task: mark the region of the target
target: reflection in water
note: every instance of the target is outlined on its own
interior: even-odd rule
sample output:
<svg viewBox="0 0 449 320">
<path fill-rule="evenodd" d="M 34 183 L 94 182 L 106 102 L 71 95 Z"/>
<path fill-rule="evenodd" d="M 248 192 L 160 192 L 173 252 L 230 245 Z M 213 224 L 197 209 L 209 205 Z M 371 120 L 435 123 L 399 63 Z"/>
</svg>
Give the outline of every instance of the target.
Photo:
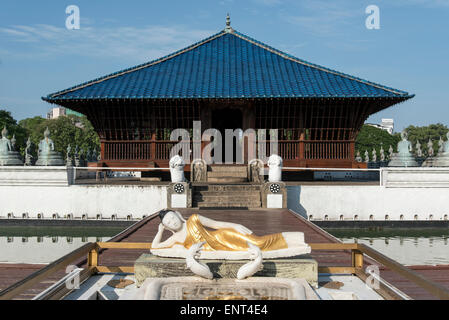
<svg viewBox="0 0 449 320">
<path fill-rule="evenodd" d="M 448 246 L 449 233 L 448 229 L 441 228 L 441 229 L 349 229 L 325 229 L 330 233 L 341 240 L 346 243 L 358 242 L 370 246 L 391 258 L 405 265 L 430 265 L 449 264 L 449 244 Z"/>
<path fill-rule="evenodd" d="M 29 263 L 31 264 L 50 263 L 89 242 L 102 242 L 107 241 L 113 236 L 121 232 L 123 228 L 113 228 L 109 227 L 99 228 L 86 228 L 36 227 L 22 228 L 9 227 L 7 228 L 0 228 L 0 263 Z"/>
<path fill-rule="evenodd" d="M 356 242 L 368 245 L 391 258 L 405 265 L 432 265 L 449 264 L 449 250 L 447 237 L 441 238 L 408 238 L 404 237 L 386 238 L 379 237 L 380 238 L 341 238 L 339 239 L 346 243 Z"/>
</svg>

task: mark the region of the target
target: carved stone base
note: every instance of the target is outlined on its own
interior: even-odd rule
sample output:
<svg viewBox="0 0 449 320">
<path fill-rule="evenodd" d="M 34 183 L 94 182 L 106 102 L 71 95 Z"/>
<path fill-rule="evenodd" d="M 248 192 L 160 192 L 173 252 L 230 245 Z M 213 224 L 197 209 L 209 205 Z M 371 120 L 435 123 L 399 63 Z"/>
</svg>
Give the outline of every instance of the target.
<svg viewBox="0 0 449 320">
<path fill-rule="evenodd" d="M 316 287 L 318 280 L 318 262 L 307 255 L 303 256 L 265 260 L 263 262 L 263 269 L 255 274 L 254 277 L 298 278 L 303 278 L 311 285 Z M 185 259 L 167 258 L 163 258 L 148 254 L 144 254 L 134 263 L 135 275 L 137 286 L 139 286 L 148 278 L 161 278 L 185 276 L 195 276 L 187 267 Z M 228 278 L 235 279 L 238 271 L 248 260 L 227 261 L 219 260 L 199 260 L 209 267 L 215 278 Z"/>
<path fill-rule="evenodd" d="M 150 278 L 145 281 L 139 289 L 125 291 L 118 300 L 224 300 L 320 300 L 317 295 L 307 282 L 303 279 L 294 279 L 272 278 L 266 277 L 262 278 L 256 277 L 243 280 L 228 279 L 208 280 L 196 277 L 175 277 L 171 278 Z"/>
</svg>

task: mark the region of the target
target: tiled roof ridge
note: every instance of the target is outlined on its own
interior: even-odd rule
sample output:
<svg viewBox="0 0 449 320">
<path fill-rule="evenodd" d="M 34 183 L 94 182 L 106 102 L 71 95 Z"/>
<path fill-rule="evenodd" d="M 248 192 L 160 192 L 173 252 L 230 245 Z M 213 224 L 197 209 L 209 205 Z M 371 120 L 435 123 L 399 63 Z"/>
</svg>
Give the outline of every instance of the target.
<svg viewBox="0 0 449 320">
<path fill-rule="evenodd" d="M 379 84 L 347 74 L 334 70 L 315 64 L 309 62 L 298 58 L 274 48 L 250 37 L 235 30 L 231 30 L 233 34 L 238 37 L 253 44 L 280 56 L 285 59 L 291 60 L 291 61 L 302 64 L 315 69 L 329 73 L 347 78 L 364 84 L 376 87 L 376 88 L 388 91 L 398 95 L 405 96 L 409 94 L 406 92 L 389 87 Z"/>
</svg>

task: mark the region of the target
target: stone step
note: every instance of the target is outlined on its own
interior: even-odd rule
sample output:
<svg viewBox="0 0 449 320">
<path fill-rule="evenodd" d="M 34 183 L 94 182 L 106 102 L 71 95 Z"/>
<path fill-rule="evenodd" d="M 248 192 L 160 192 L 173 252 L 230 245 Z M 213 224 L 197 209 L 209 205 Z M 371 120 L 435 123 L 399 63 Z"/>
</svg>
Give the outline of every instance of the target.
<svg viewBox="0 0 449 320">
<path fill-rule="evenodd" d="M 220 172 L 224 173 L 233 172 L 242 172 L 247 173 L 247 166 L 245 165 L 241 166 L 231 165 L 213 165 L 209 167 L 209 171 L 207 172 Z"/>
<path fill-rule="evenodd" d="M 261 207 L 261 203 L 256 201 L 252 202 L 201 202 L 197 203 L 196 207 L 201 208 L 241 208 L 245 207 L 250 208 L 259 208 Z"/>
<path fill-rule="evenodd" d="M 209 177 L 208 175 L 208 182 L 215 183 L 224 183 L 243 182 L 247 182 L 248 180 L 246 176 L 244 177 L 227 176 L 213 177 Z"/>
<path fill-rule="evenodd" d="M 252 192 L 256 191 L 260 192 L 261 188 L 261 186 L 260 185 L 248 184 L 210 184 L 208 185 L 197 185 L 193 187 L 195 192 L 201 191 L 202 192 L 206 191 L 217 192 Z"/>
<path fill-rule="evenodd" d="M 192 197 L 194 201 L 213 202 L 227 201 L 229 202 L 236 201 L 234 202 L 256 201 L 261 201 L 260 194 L 240 195 L 231 195 L 227 194 L 221 195 L 215 195 L 217 194 L 211 195 L 196 194 Z"/>
<path fill-rule="evenodd" d="M 208 179 L 218 177 L 224 177 L 222 176 L 231 177 L 238 177 L 247 178 L 247 172 L 237 171 L 222 172 L 212 171 L 213 172 L 208 172 L 207 175 Z"/>
</svg>

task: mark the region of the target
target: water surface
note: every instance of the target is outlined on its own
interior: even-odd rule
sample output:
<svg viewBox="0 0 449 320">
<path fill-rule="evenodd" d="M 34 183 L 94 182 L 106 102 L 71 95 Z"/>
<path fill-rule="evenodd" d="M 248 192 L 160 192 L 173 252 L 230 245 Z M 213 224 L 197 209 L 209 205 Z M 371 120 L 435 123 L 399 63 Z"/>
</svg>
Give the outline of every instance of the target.
<svg viewBox="0 0 449 320">
<path fill-rule="evenodd" d="M 355 242 L 365 244 L 373 248 L 391 258 L 405 265 L 449 265 L 449 229 L 442 228 L 440 229 L 327 229 L 325 230 L 346 243 L 351 243 Z"/>
<path fill-rule="evenodd" d="M 121 232 L 124 228 L 120 227 L 23 227 L 10 226 L 6 227 L 0 227 L 0 263 L 16 263 L 39 264 L 45 264 L 50 263 L 78 248 L 89 242 L 103 242 L 108 240 L 112 237 Z"/>
</svg>

